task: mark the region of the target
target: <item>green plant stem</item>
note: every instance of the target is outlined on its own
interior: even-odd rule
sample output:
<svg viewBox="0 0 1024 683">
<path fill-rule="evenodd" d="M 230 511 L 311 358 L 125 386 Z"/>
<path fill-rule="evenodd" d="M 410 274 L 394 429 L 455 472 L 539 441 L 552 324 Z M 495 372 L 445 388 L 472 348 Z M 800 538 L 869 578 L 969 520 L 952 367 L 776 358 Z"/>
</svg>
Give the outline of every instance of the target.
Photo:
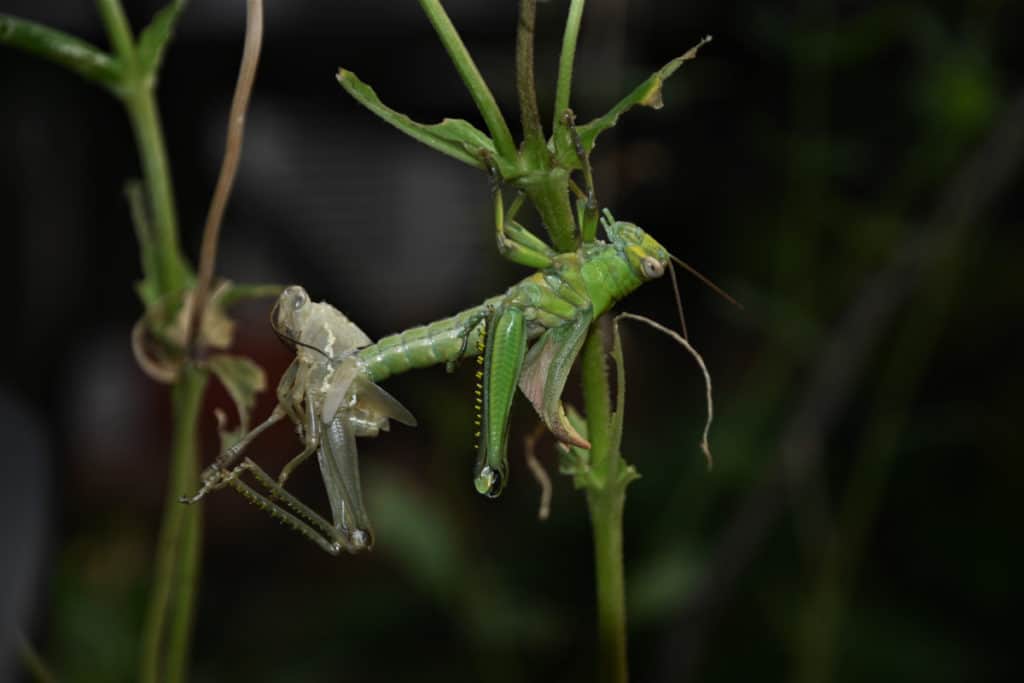
<svg viewBox="0 0 1024 683">
<path fill-rule="evenodd" d="M 191 272 L 185 260 L 180 246 L 174 195 L 161 123 L 154 93 L 150 88 L 141 85 L 123 99 L 135 138 L 148 198 L 157 256 L 159 290 L 166 295 L 182 291 L 188 287 L 192 278 Z"/>
<path fill-rule="evenodd" d="M 570 6 L 563 38 L 559 64 L 552 124 L 552 131 L 558 131 L 564 128 L 560 126 L 561 116 L 570 106 L 571 85 L 572 81 L 575 55 L 582 16 L 585 5 L 585 0 L 572 0 Z"/>
<path fill-rule="evenodd" d="M 76 37 L 40 24 L 12 16 L 0 13 L 0 43 L 11 46 L 61 65 L 87 79 L 94 81 L 115 92 L 121 76 L 119 62 L 97 47 Z"/>
<path fill-rule="evenodd" d="M 123 60 L 123 64 L 126 68 L 134 62 L 134 40 L 131 29 L 120 0 L 97 0 L 97 5 L 109 39 L 118 57 Z"/>
<path fill-rule="evenodd" d="M 524 149 L 529 167 L 535 167 L 542 164 L 547 154 L 543 128 L 540 119 L 536 93 L 534 69 L 534 42 L 536 18 L 536 0 L 520 0 L 520 11 L 517 31 L 516 52 L 516 82 L 524 140 Z"/>
<path fill-rule="evenodd" d="M 492 93 L 484 80 L 470 54 L 439 0 L 420 0 L 420 4 L 437 33 L 482 116 L 494 142 L 498 154 L 513 165 L 517 159 L 516 147 L 508 126 Z"/>
<path fill-rule="evenodd" d="M 571 252 L 576 250 L 576 237 L 575 222 L 569 198 L 569 172 L 562 168 L 553 168 L 545 172 L 537 173 L 520 183 L 519 187 L 524 190 L 538 212 L 555 248 L 561 253 Z"/>
<path fill-rule="evenodd" d="M 609 459 L 611 403 L 606 357 L 606 345 L 602 324 L 604 319 L 598 319 L 592 326 L 581 352 L 581 361 L 584 404 L 588 425 L 588 438 L 591 443 L 590 458 L 591 467 L 597 475 L 607 482 L 606 476 L 617 474 L 608 470 L 615 466 Z"/>
<path fill-rule="evenodd" d="M 201 528 L 199 506 L 184 506 L 178 501 L 183 492 L 194 489 L 198 479 L 198 416 L 207 380 L 207 373 L 187 363 L 172 389 L 173 427 L 167 494 L 157 548 L 153 587 L 143 629 L 139 679 L 147 683 L 184 681 L 186 669 L 195 597 Z M 192 275 L 180 247 L 174 197 L 165 143 L 154 90 L 156 77 L 140 64 L 133 36 L 120 0 L 98 0 L 98 5 L 108 36 L 121 64 L 123 81 L 118 91 L 128 114 L 138 151 L 148 201 L 151 250 L 155 255 L 156 278 L 160 296 L 165 297 L 184 291 L 191 283 Z"/>
<path fill-rule="evenodd" d="M 628 479 L 622 477 L 624 463 L 617 449 L 610 442 L 611 409 L 610 388 L 607 373 L 605 331 L 601 324 L 594 324 L 583 348 L 581 362 L 584 400 L 588 427 L 588 437 L 591 442 L 591 466 L 601 486 L 587 487 L 587 500 L 593 534 L 598 622 L 598 679 L 607 683 L 623 683 L 628 680 L 625 595 L 622 520 Z"/>
<path fill-rule="evenodd" d="M 625 591 L 622 518 L 625 498 L 624 490 L 614 487 L 619 490 L 588 494 L 588 507 L 590 514 L 594 544 L 596 591 L 598 615 L 598 680 L 607 683 L 625 683 L 628 678 Z"/>
<path fill-rule="evenodd" d="M 180 248 L 175 203 L 162 127 L 153 90 L 155 79 L 140 67 L 131 29 L 119 0 L 96 0 L 110 42 L 121 63 L 122 81 L 119 91 L 130 120 L 137 147 L 148 198 L 157 257 L 157 279 L 161 294 L 166 295 L 182 291 L 190 284 L 191 273 Z"/>
<path fill-rule="evenodd" d="M 151 39 L 141 55 L 120 0 L 97 0 L 98 9 L 115 55 L 114 59 L 83 41 L 42 26 L 0 14 L 0 41 L 46 57 L 108 87 L 124 103 L 135 138 L 148 202 L 143 202 L 138 189 L 128 191 L 140 242 L 144 271 L 155 270 L 156 297 L 164 298 L 183 292 L 192 282 L 191 270 L 181 251 L 170 170 L 154 90 L 161 45 L 154 45 Z M 143 630 L 139 680 L 149 683 L 185 681 L 194 610 L 201 531 L 199 506 L 183 506 L 178 498 L 198 485 L 198 418 L 208 377 L 206 371 L 186 363 L 172 388 L 173 428 L 167 495 L 157 549 L 153 587 Z M 165 42 L 174 16 L 163 14 Z"/>
<path fill-rule="evenodd" d="M 523 151 L 525 165 L 531 172 L 518 183 L 538 211 L 556 249 L 561 252 L 575 251 L 576 246 L 575 220 L 569 198 L 569 173 L 566 169 L 559 167 L 547 147 L 537 105 L 534 70 L 534 42 L 536 11 L 536 0 L 521 0 L 516 49 L 516 84 L 524 136 Z"/>
<path fill-rule="evenodd" d="M 194 604 L 200 540 L 200 506 L 181 504 L 179 496 L 197 486 L 198 438 L 198 418 L 208 377 L 205 371 L 187 363 L 172 389 L 173 425 L 169 478 L 162 522 L 157 549 L 154 582 L 146 617 L 139 679 L 146 683 L 183 681 L 185 677 Z"/>
</svg>

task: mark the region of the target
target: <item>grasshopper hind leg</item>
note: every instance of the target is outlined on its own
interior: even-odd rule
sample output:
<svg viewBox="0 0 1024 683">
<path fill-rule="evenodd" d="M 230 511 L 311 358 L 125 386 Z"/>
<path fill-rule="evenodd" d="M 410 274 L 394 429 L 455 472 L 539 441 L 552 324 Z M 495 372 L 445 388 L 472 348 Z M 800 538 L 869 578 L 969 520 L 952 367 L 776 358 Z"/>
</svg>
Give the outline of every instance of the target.
<svg viewBox="0 0 1024 683">
<path fill-rule="evenodd" d="M 523 311 L 512 305 L 499 310 L 495 315 L 486 339 L 483 371 L 478 373 L 483 385 L 482 415 L 475 472 L 474 485 L 478 492 L 489 497 L 498 497 L 508 480 L 507 446 L 511 406 L 526 350 L 526 323 Z"/>
<path fill-rule="evenodd" d="M 246 459 L 231 471 L 225 482 L 252 503 L 283 523 L 312 541 L 329 554 L 338 555 L 343 550 L 353 553 L 368 549 L 370 545 L 366 532 L 360 529 L 350 530 L 336 523 L 333 524 L 282 487 L 274 478 L 250 459 Z M 264 489 L 265 493 L 261 493 L 242 479 L 244 473 L 249 473 L 255 482 Z"/>
<path fill-rule="evenodd" d="M 339 413 L 331 423 L 325 426 L 318 455 L 318 459 L 334 522 L 334 528 L 346 534 L 354 550 L 370 549 L 373 544 L 373 533 L 368 514 L 364 507 L 356 441 L 357 421 L 347 413 Z"/>
</svg>

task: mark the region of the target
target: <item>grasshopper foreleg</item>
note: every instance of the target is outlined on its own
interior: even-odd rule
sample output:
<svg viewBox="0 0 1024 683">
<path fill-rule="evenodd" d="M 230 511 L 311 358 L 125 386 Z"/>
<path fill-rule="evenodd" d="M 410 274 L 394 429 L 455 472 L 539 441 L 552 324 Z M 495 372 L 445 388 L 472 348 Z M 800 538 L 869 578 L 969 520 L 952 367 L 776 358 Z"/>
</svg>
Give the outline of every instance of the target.
<svg viewBox="0 0 1024 683">
<path fill-rule="evenodd" d="M 303 430 L 304 449 L 283 467 L 277 479 L 278 483 L 283 486 L 293 471 L 312 454 L 317 450 L 320 440 L 321 427 L 319 414 L 307 390 L 306 399 L 306 424 Z"/>
<path fill-rule="evenodd" d="M 547 244 L 514 221 L 514 215 L 520 202 L 520 197 L 514 201 L 507 221 L 505 216 L 504 201 L 500 190 L 494 192 L 494 212 L 496 244 L 499 252 L 502 256 L 518 264 L 542 270 L 551 266 L 556 253 Z"/>
</svg>

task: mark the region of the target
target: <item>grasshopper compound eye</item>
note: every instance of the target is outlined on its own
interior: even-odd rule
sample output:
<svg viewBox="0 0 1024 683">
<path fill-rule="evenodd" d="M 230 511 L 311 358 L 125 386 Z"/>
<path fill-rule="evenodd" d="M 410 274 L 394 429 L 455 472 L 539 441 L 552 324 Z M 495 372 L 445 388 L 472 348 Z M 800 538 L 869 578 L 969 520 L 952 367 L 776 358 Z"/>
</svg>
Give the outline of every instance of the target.
<svg viewBox="0 0 1024 683">
<path fill-rule="evenodd" d="M 652 257 L 645 257 L 641 262 L 641 267 L 644 277 L 648 279 L 653 279 L 660 278 L 664 273 L 664 266 L 656 259 Z"/>
</svg>

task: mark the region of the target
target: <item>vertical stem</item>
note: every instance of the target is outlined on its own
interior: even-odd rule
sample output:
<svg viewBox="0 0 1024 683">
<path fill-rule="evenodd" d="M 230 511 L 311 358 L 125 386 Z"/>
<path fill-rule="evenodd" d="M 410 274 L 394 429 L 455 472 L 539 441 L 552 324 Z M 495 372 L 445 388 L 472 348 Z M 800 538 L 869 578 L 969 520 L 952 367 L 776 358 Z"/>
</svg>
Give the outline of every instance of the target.
<svg viewBox="0 0 1024 683">
<path fill-rule="evenodd" d="M 194 604 L 200 540 L 200 506 L 180 504 L 180 496 L 197 486 L 198 418 L 207 379 L 207 373 L 188 363 L 172 390 L 173 431 L 171 449 L 169 478 L 162 522 L 157 549 L 154 582 L 143 632 L 143 644 L 139 679 L 145 683 L 185 681 L 190 634 Z"/>
<path fill-rule="evenodd" d="M 185 681 L 194 606 L 201 528 L 199 506 L 184 506 L 178 501 L 183 492 L 195 489 L 198 477 L 198 416 L 207 380 L 206 372 L 187 364 L 172 389 L 173 429 L 167 491 L 157 549 L 154 581 L 143 629 L 139 679 L 146 683 Z M 123 70 L 119 93 L 129 117 L 137 147 L 149 205 L 151 233 L 148 252 L 154 253 L 158 288 L 164 297 L 182 291 L 190 284 L 191 273 L 180 248 L 175 203 L 165 142 L 153 87 L 155 79 L 143 71 L 138 62 L 134 39 L 120 0 L 98 0 L 98 5 L 109 39 L 117 54 Z"/>
<path fill-rule="evenodd" d="M 575 222 L 569 198 L 569 172 L 561 168 L 553 168 L 543 174 L 539 174 L 529 182 L 524 182 L 521 186 L 537 210 L 556 250 L 562 253 L 571 252 L 576 249 L 576 237 Z"/>
<path fill-rule="evenodd" d="M 570 107 L 570 99 L 574 62 L 578 35 L 585 4 L 585 0 L 572 0 L 571 3 L 564 33 L 559 64 L 554 110 L 553 115 L 552 130 L 557 131 L 561 130 L 560 122 L 562 114 Z"/>
<path fill-rule="evenodd" d="M 120 0 L 97 0 L 98 8 L 108 36 L 115 53 L 123 61 L 122 68 L 126 67 L 133 62 L 134 50 L 134 40 L 129 23 L 122 7 Z"/>
<path fill-rule="evenodd" d="M 510 131 L 494 97 L 479 71 L 466 47 L 439 0 L 420 0 L 420 4 L 438 35 L 481 114 L 492 137 L 498 154 L 510 164 L 517 160 L 516 146 Z"/>
<path fill-rule="evenodd" d="M 537 102 L 534 69 L 534 41 L 536 17 L 536 0 L 521 0 L 516 43 L 516 81 L 524 139 L 524 147 L 529 160 L 535 165 L 544 159 L 547 151 Z"/>
<path fill-rule="evenodd" d="M 96 0 L 109 39 L 120 61 L 123 72 L 119 93 L 128 113 L 135 139 L 152 215 L 151 221 L 155 234 L 154 244 L 157 256 L 157 275 L 160 291 L 165 294 L 181 291 L 187 286 L 191 276 L 180 247 L 174 197 L 162 128 L 153 90 L 154 79 L 141 72 L 137 61 L 133 35 L 120 0 Z"/>
<path fill-rule="evenodd" d="M 588 494 L 588 506 L 590 513 L 594 543 L 596 590 L 598 614 L 598 680 L 607 683 L 625 683 L 628 679 L 625 593 L 622 520 L 625 498 L 623 489 L 616 486 L 611 490 Z"/>
<path fill-rule="evenodd" d="M 193 632 L 196 599 L 200 569 L 202 541 L 202 506 L 191 505 L 183 507 L 194 508 L 186 513 L 177 550 L 175 585 L 170 623 L 167 628 L 167 639 L 164 678 L 167 682 L 187 681 L 191 640 Z M 194 456 L 189 459 L 194 464 L 183 480 L 182 488 L 168 490 L 168 500 L 173 499 L 177 505 L 183 506 L 180 500 L 181 493 L 197 490 L 198 482 L 198 470 L 196 466 L 198 451 L 197 443 Z"/>
<path fill-rule="evenodd" d="M 610 480 L 606 478 L 618 473 L 610 470 L 616 466 L 609 456 L 609 443 L 611 412 L 611 401 L 606 359 L 606 347 L 602 319 L 594 322 L 581 352 L 581 362 L 584 403 L 588 424 L 588 438 L 591 443 L 591 466 L 597 476 L 602 477 L 606 483 Z"/>
<path fill-rule="evenodd" d="M 587 488 L 587 499 L 594 541 L 596 592 L 598 607 L 598 666 L 599 680 L 609 683 L 625 683 L 628 679 L 625 595 L 622 522 L 627 481 L 620 477 L 624 464 L 617 448 L 610 443 L 611 407 L 610 389 L 605 358 L 605 330 L 599 323 L 593 326 L 582 351 L 583 392 L 588 424 L 588 437 L 591 442 L 591 466 L 597 478 L 604 485 Z"/>
<path fill-rule="evenodd" d="M 160 291 L 167 294 L 184 290 L 188 286 L 191 275 L 180 248 L 174 196 L 162 127 L 153 92 L 140 84 L 124 100 L 136 142 L 149 202 L 158 263 Z"/>
<path fill-rule="evenodd" d="M 521 0 L 516 49 L 516 81 L 524 138 L 523 150 L 525 165 L 531 169 L 546 169 L 546 173 L 536 173 L 523 187 L 539 213 L 556 249 L 561 252 L 573 251 L 576 247 L 575 221 L 569 199 L 569 173 L 565 169 L 557 167 L 547 147 L 537 105 L 534 70 L 534 40 L 536 17 L 536 0 Z"/>
</svg>

